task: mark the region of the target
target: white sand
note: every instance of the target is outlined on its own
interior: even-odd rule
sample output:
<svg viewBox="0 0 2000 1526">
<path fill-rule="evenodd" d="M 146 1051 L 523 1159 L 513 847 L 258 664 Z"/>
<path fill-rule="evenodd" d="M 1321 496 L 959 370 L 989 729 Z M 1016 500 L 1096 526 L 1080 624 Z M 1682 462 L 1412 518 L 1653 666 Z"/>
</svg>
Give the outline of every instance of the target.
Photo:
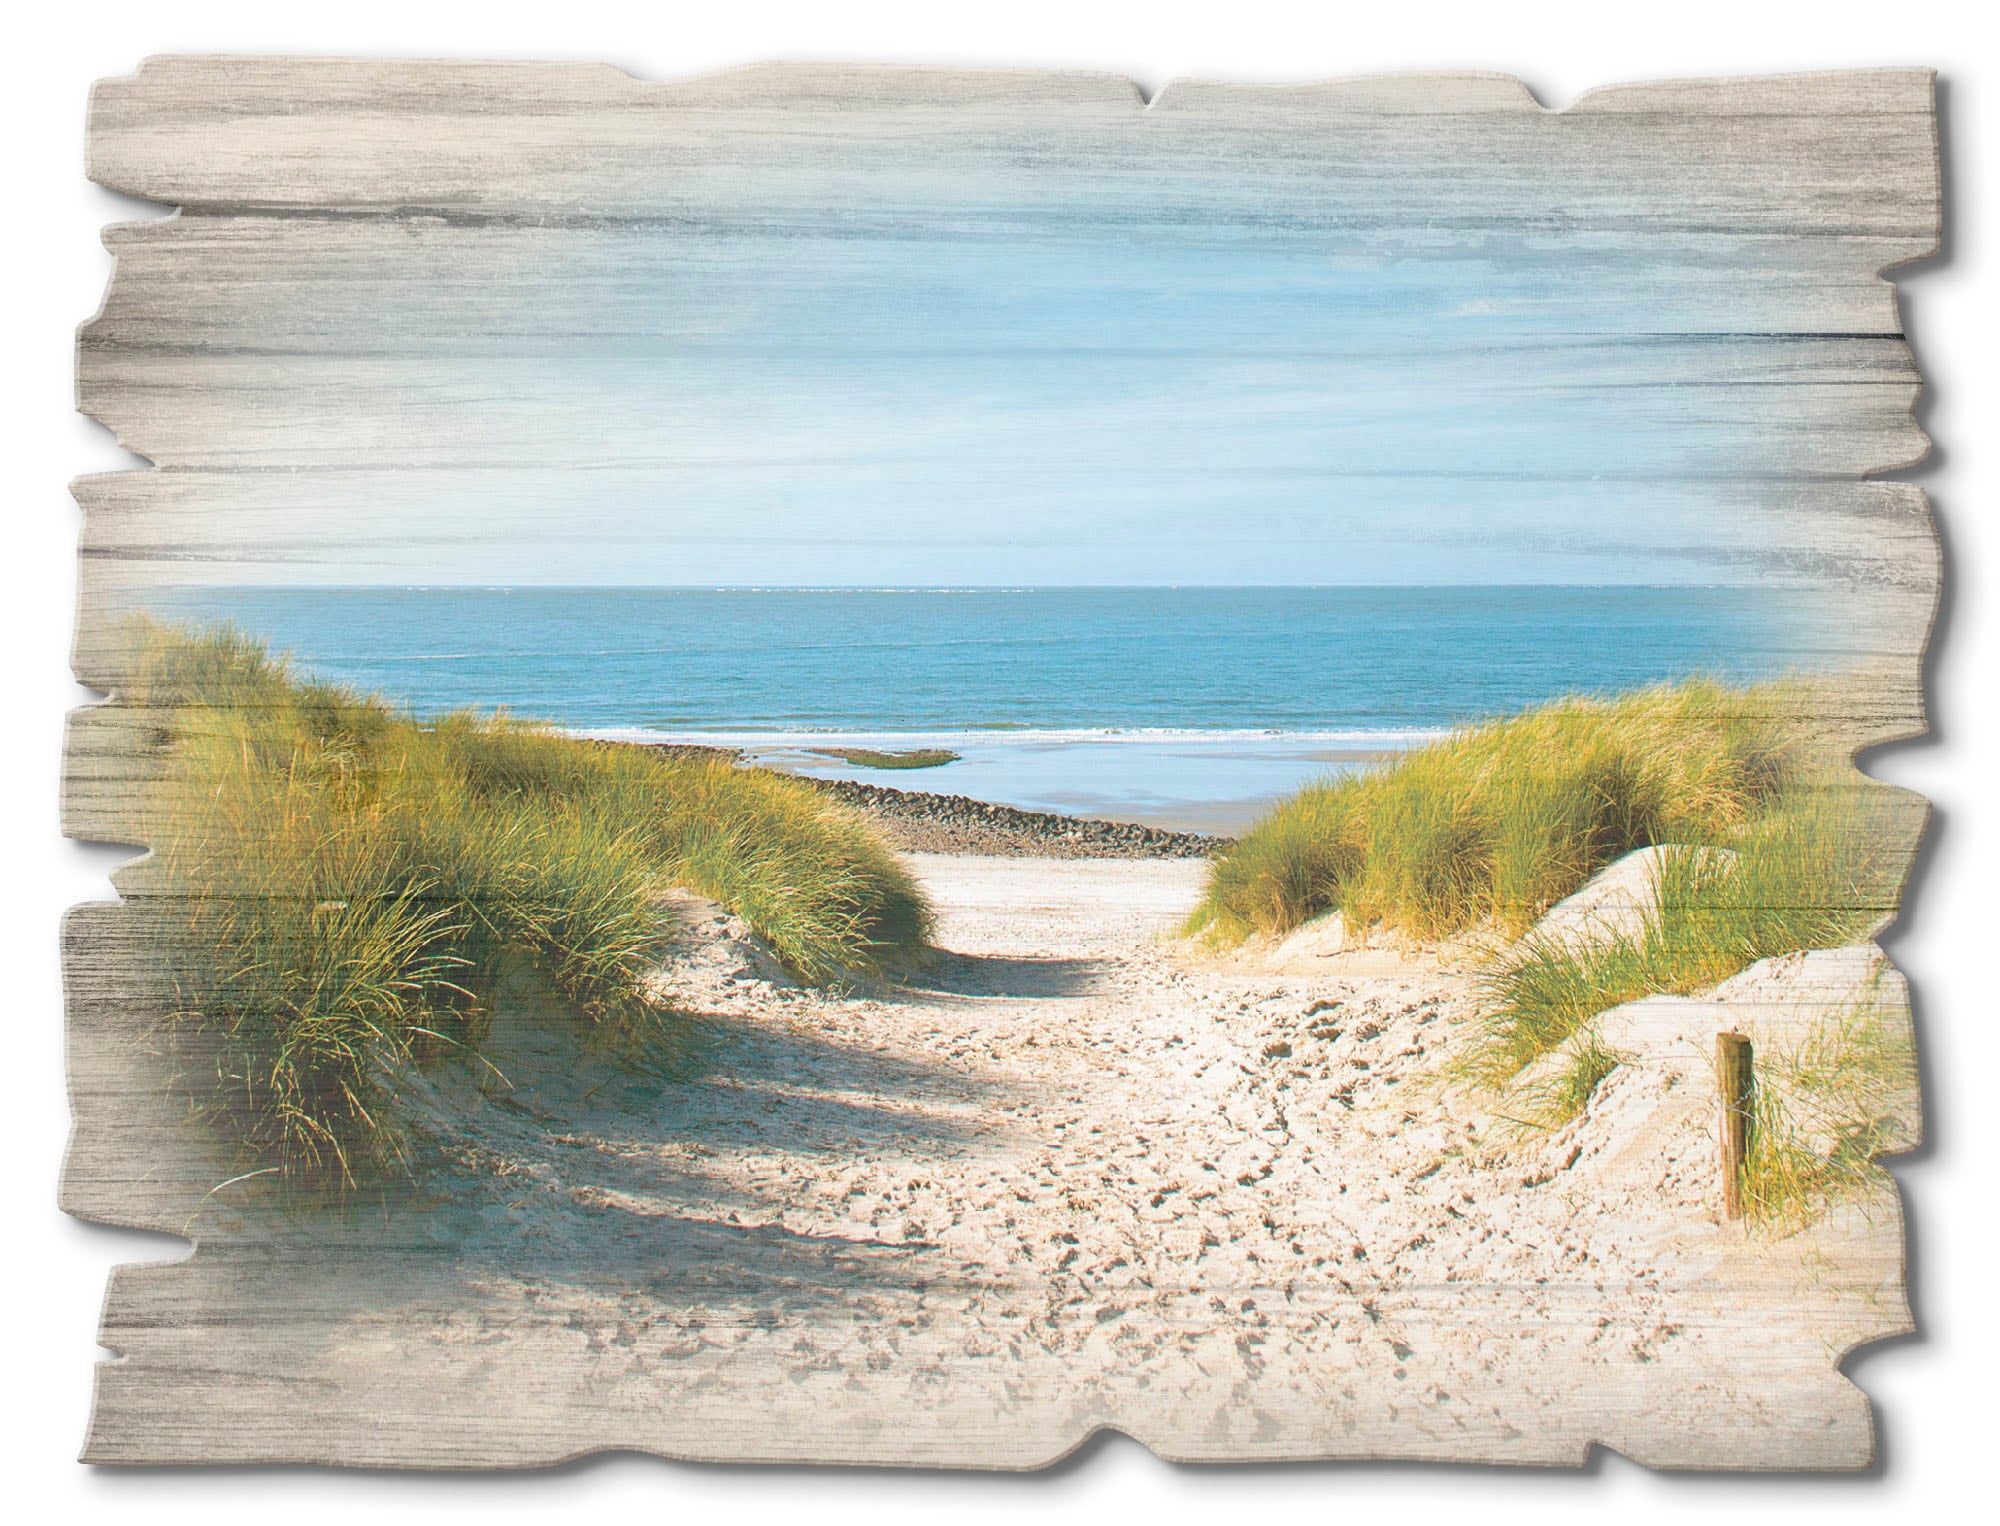
<svg viewBox="0 0 2000 1526">
<path fill-rule="evenodd" d="M 513 1094 L 496 1107 L 460 1077 L 430 1102 L 468 1168 L 419 1202 L 333 1228 L 207 1217 L 224 1235 L 193 1265 L 120 1276 L 109 1321 L 128 1362 L 106 1368 L 92 1457 L 335 1457 L 405 1464 L 542 1462 L 609 1445 L 690 1456 L 1034 1467 L 1113 1426 L 1176 1458 L 1419 1456 L 1578 1463 L 1593 1440 L 1661 1465 L 1854 1466 L 1871 1452 L 1866 1402 L 1833 1368 L 1849 1345 L 1907 1327 L 1894 1196 L 1783 1241 L 1718 1224 L 1712 1105 L 1696 1059 L 1621 1068 L 1580 1122 L 1524 1148 L 1438 1074 L 1474 1014 L 1467 980 L 1429 960 L 1293 949 L 1273 967 L 1201 959 L 1161 939 L 1198 893 L 1200 863 L 920 857 L 950 952 L 916 986 L 831 994 L 791 987 L 720 912 L 692 903 L 688 948 L 663 977 L 701 1016 L 701 1063 L 678 1081 L 635 1080 L 573 1061 L 570 1042 L 516 1012 L 495 1037 Z M 316 1416 L 301 1453 L 298 1407 Z"/>
</svg>

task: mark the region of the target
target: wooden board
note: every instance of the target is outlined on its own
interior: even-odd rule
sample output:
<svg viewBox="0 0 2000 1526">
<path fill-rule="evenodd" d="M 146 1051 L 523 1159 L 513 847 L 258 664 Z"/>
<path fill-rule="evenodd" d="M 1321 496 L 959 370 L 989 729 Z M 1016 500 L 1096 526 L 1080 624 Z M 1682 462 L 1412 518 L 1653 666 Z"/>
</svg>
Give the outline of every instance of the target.
<svg viewBox="0 0 2000 1526">
<path fill-rule="evenodd" d="M 1204 582 L 1373 582 L 1490 554 L 1498 582 L 1589 583 L 1591 567 L 1657 567 L 1675 587 L 1723 583 L 1839 610 L 1840 682 L 1817 689 L 1809 727 L 1839 755 L 1923 732 L 1922 656 L 1938 591 L 1938 545 L 1922 490 L 1884 477 L 1922 459 L 1917 373 L 1888 271 L 1936 250 L 1940 211 L 1931 74 L 1906 69 L 1614 86 L 1549 113 L 1514 78 L 1464 73 L 1260 87 L 1177 80 L 1151 101 L 1113 75 L 770 65 L 663 84 L 592 66 L 163 57 L 95 89 L 87 164 L 100 184 L 177 210 L 106 231 L 117 275 L 79 341 L 79 404 L 152 467 L 84 478 L 77 676 L 124 696 L 143 654 L 127 618 L 173 586 L 593 582 L 609 560 L 640 582 L 802 586 L 863 544 L 892 586 L 924 586 L 941 534 L 966 581 L 1062 581 L 1022 559 L 1082 522 L 1156 584 L 1145 543 L 1178 494 L 1208 511 L 1173 522 Z M 1188 866 L 978 869 L 926 867 L 947 920 L 990 961 L 866 999 L 797 991 L 756 1010 L 694 968 L 725 1057 L 705 1080 L 567 1086 L 564 1061 L 517 1013 L 496 1043 L 526 1078 L 503 1113 L 469 1082 L 419 1078 L 408 1106 L 477 1137 L 476 1160 L 335 1210 L 297 1208 L 190 1118 L 159 1060 L 175 882 L 154 861 L 121 872 L 122 903 L 77 909 L 65 934 L 74 1130 L 62 1202 L 80 1217 L 189 1234 L 193 1259 L 115 1273 L 88 1460 L 522 1467 L 615 1447 L 697 1458 L 1036 1468 L 1110 1426 L 1174 1458 L 1408 1457 L 1577 1464 L 1596 1443 L 1661 1467 L 1862 1467 L 1874 1449 L 1868 1402 L 1838 1371 L 1848 1350 L 1909 1328 L 1893 1184 L 1760 1235 L 1722 1217 L 1710 1111 L 1715 1031 L 1812 1042 L 1865 979 L 1906 1038 L 1901 978 L 1848 949 L 1634 1018 L 1623 1078 L 1550 1138 L 1501 1145 L 1489 1103 L 1374 1099 L 1355 1114 L 1323 1075 L 1270 1079 L 1317 1000 L 1382 1004 L 1410 1055 L 1436 1043 L 1417 985 L 1469 1024 L 1481 1002 L 1472 952 L 1281 948 L 1183 968 L 1149 941 L 1199 890 Z M 158 843 L 159 716 L 117 702 L 73 715 L 66 758 L 65 829 L 75 837 Z M 1838 789 L 1888 805 L 1878 855 L 1907 866 L 1925 807 L 1850 773 Z M 777 1098 L 819 1064 L 837 1079 L 792 1118 L 719 1076 L 762 1075 Z M 1083 1101 L 1099 1087 L 1145 1094 L 1109 1128 Z M 835 481 L 880 494 L 862 520 L 815 489 Z M 979 1028 L 1003 997 L 1024 1003 L 1026 1031 Z M 1228 1136 L 1177 1134 L 1197 1108 L 1232 1119 Z M 452 1169 L 520 1181 L 467 1199 Z M 874 1130 L 932 1106 L 934 1135 Z M 1572 1193 L 1577 1230 L 1527 1203 Z M 1419 1080 L 1371 1049 L 1356 1073 Z M 1078 949 L 1033 919 L 1067 906 Z M 1104 1125 L 1101 1171 L 1074 1140 Z M 1058 990 L 1062 962 L 1108 971 Z M 1129 1022 L 1130 1053 L 1093 1047 Z"/>
</svg>

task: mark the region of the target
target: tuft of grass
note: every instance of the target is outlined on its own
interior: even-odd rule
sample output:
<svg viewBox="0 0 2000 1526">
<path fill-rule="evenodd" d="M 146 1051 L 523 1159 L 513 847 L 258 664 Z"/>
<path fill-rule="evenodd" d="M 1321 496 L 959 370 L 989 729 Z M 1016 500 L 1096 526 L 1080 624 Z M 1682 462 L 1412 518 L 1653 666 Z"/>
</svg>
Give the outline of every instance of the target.
<svg viewBox="0 0 2000 1526">
<path fill-rule="evenodd" d="M 1186 930 L 1223 942 L 1287 932 L 1321 912 L 1340 908 L 1354 927 L 1380 923 L 1416 937 L 1438 937 L 1484 925 L 1517 934 L 1607 862 L 1635 848 L 1672 841 L 1722 841 L 1765 810 L 1799 773 L 1802 751 L 1797 732 L 1786 720 L 1798 697 L 1782 684 L 1740 689 L 1698 679 L 1612 698 L 1574 697 L 1456 732 L 1381 767 L 1312 786 L 1270 811 L 1216 864 Z"/>
<path fill-rule="evenodd" d="M 769 772 L 740 770 L 720 761 L 683 764 L 658 818 L 680 882 L 725 904 L 748 922 L 796 974 L 820 981 L 848 971 L 872 970 L 918 955 L 929 939 L 932 912 L 904 864 L 864 817 L 801 781 Z"/>
<path fill-rule="evenodd" d="M 1908 1018 L 1871 996 L 1823 1024 L 1811 1039 L 1793 1050 L 1760 1054 L 1759 1080 L 1741 1186 L 1746 1213 L 1753 1223 L 1782 1231 L 1800 1227 L 1833 1203 L 1880 1185 L 1885 1177 L 1877 1158 L 1915 1147 L 1919 1125 L 1917 1069 Z"/>
<path fill-rule="evenodd" d="M 863 818 L 800 781 L 732 768 L 727 760 L 589 743 L 506 718 L 457 713 L 422 722 L 339 687 L 305 679 L 233 628 L 191 632 L 140 622 L 131 629 L 134 670 L 113 701 L 142 711 L 162 753 L 147 790 L 153 855 L 133 883 L 170 923 L 171 1038 L 201 1109 L 296 1184 L 346 1187 L 406 1161 L 392 1113 L 397 1081 L 414 1062 L 482 1042 L 502 961 L 527 959 L 578 1018 L 580 1039 L 636 1055 L 668 1033 L 673 1015 L 648 983 L 662 940 L 661 892 L 677 884 L 713 896 L 745 919 L 798 975 L 815 980 L 916 955 L 928 939 L 930 913 L 919 887 Z"/>
<path fill-rule="evenodd" d="M 883 751 L 865 748 L 813 748 L 817 755 L 841 760 L 857 766 L 880 770 L 908 770 L 934 768 L 960 760 L 961 755 L 948 749 L 925 748 L 896 751 Z"/>
<path fill-rule="evenodd" d="M 1919 1132 L 1918 1081 L 1910 1024 L 1899 1004 L 1885 1004 L 1872 989 L 1829 1015 L 1805 1041 L 1789 1048 L 1760 1045 L 1748 1151 L 1740 1183 L 1746 1215 L 1753 1225 L 1783 1232 L 1803 1227 L 1832 1204 L 1883 1184 L 1878 1158 L 1915 1147 Z M 1559 1129 L 1582 1114 L 1597 1088 L 1624 1061 L 1586 1024 L 1556 1072 L 1522 1091 L 1506 1118 L 1532 1134 Z"/>
<path fill-rule="evenodd" d="M 1822 785 L 1796 789 L 1765 815 L 1732 833 L 1729 856 L 1692 846 L 1669 846 L 1656 859 L 1649 907 L 1638 934 L 1589 944 L 1529 936 L 1484 977 L 1487 1042 L 1480 1068 L 1496 1082 L 1514 1074 L 1566 1040 L 1599 1012 L 1653 993 L 1689 994 L 1711 987 L 1759 960 L 1786 953 L 1842 946 L 1863 937 L 1895 904 L 1903 858 L 1887 819 L 1888 805 L 1860 789 Z"/>
<path fill-rule="evenodd" d="M 1525 1089 L 1520 1110 L 1507 1115 L 1510 1121 L 1531 1132 L 1556 1131 L 1583 1114 L 1600 1084 L 1623 1063 L 1623 1057 L 1600 1043 L 1594 1035 L 1588 1035 L 1584 1041 L 1574 1046 L 1559 1070 L 1536 1086 Z"/>
</svg>

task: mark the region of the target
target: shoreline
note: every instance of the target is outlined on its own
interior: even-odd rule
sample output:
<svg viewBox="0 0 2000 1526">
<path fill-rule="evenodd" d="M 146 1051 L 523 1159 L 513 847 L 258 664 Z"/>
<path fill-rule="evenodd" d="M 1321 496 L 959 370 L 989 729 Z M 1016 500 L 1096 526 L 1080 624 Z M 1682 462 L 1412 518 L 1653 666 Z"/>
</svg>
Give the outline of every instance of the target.
<svg viewBox="0 0 2000 1526">
<path fill-rule="evenodd" d="M 1234 837 L 1127 820 L 1113 820 L 1028 810 L 960 795 L 800 773 L 762 763 L 743 763 L 743 748 L 695 744 L 610 741 L 603 745 L 640 747 L 674 758 L 706 756 L 793 777 L 864 812 L 899 851 L 994 857 L 1170 859 L 1209 858 L 1226 851 L 1235 841 Z"/>
<path fill-rule="evenodd" d="M 1130 821 L 1113 821 L 1029 811 L 955 795 L 902 789 L 858 781 L 795 775 L 813 787 L 864 811 L 899 851 L 964 856 L 1050 858 L 1185 859 L 1216 857 L 1234 844 L 1234 838 L 1179 830 Z"/>
</svg>

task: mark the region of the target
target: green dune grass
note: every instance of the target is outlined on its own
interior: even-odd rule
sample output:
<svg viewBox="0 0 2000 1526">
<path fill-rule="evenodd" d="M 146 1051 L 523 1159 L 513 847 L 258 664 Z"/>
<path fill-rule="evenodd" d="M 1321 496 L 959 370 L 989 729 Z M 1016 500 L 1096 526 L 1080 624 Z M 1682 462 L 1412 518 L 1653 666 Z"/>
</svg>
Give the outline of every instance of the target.
<svg viewBox="0 0 2000 1526">
<path fill-rule="evenodd" d="M 1742 690 L 1698 680 L 1607 699 L 1571 698 L 1455 733 L 1375 769 L 1309 787 L 1266 814 L 1216 865 L 1188 930 L 1221 942 L 1287 932 L 1326 910 L 1341 909 L 1353 925 L 1381 924 L 1419 938 L 1443 936 L 1482 926 L 1517 934 L 1604 864 L 1630 850 L 1659 842 L 1721 842 L 1768 808 L 1798 775 L 1803 759 L 1797 732 L 1784 720 L 1796 697 L 1781 685 Z"/>
<path fill-rule="evenodd" d="M 1530 936 L 1506 952 L 1484 978 L 1483 1033 L 1465 1068 L 1495 1089 L 1514 1087 L 1516 1120 L 1535 1129 L 1558 1128 L 1583 1112 L 1597 1087 L 1623 1060 L 1598 1036 L 1597 1015 L 1648 994 L 1698 994 L 1764 958 L 1856 943 L 1895 909 L 1912 823 L 1895 819 L 1907 806 L 1898 797 L 1847 784 L 1795 785 L 1769 813 L 1735 834 L 1728 857 L 1673 846 L 1656 861 L 1650 908 L 1633 934 L 1584 945 Z M 1762 1052 L 1751 1152 L 1743 1168 L 1744 1203 L 1753 1222 L 1782 1229 L 1805 1223 L 1824 1205 L 1881 1179 L 1873 1157 L 1914 1137 L 1915 1097 L 1909 1028 L 1866 998 L 1850 1009 L 1829 1014 L 1818 1036 L 1795 1054 Z M 1554 1072 L 1527 1086 L 1514 1081 L 1526 1067 L 1562 1047 Z"/>
<path fill-rule="evenodd" d="M 1915 1148 L 1922 1128 L 1918 1073 L 1910 1026 L 1901 1014 L 1889 1011 L 1871 994 L 1828 1020 L 1811 1040 L 1791 1050 L 1762 1053 L 1742 1185 L 1746 1213 L 1753 1223 L 1782 1230 L 1803 1226 L 1830 1204 L 1888 1182 L 1878 1157 Z"/>
<path fill-rule="evenodd" d="M 1727 856 L 1686 845 L 1670 846 L 1656 862 L 1650 907 L 1634 934 L 1585 944 L 1529 936 L 1503 955 L 1485 979 L 1491 1047 L 1484 1062 L 1497 1077 L 1511 1075 L 1565 1041 L 1598 1012 L 1653 993 L 1690 994 L 1713 986 L 1760 960 L 1787 953 L 1839 947 L 1864 936 L 1895 907 L 1905 854 L 1893 820 L 1894 802 L 1847 786 L 1800 784 L 1791 787 L 1769 811 L 1729 834 Z"/>
<path fill-rule="evenodd" d="M 1477 932 L 1501 946 L 1483 975 L 1480 1035 L 1456 1070 L 1497 1089 L 1515 1088 L 1506 1115 L 1537 1131 L 1577 1117 L 1622 1059 L 1599 1040 L 1593 1020 L 1609 1008 L 1653 993 L 1698 993 L 1767 957 L 1852 944 L 1893 913 L 1922 807 L 1910 797 L 1871 786 L 1813 740 L 1811 690 L 1793 683 L 1734 688 L 1699 680 L 1608 698 L 1573 698 L 1457 732 L 1379 769 L 1308 788 L 1269 813 L 1217 864 L 1186 931 L 1222 944 L 1286 932 L 1327 910 L 1422 939 Z M 1907 1132 L 1912 1088 L 1907 1030 L 1869 1002 L 1834 1016 L 1800 1055 L 1770 1057 L 1744 1190 L 1754 1220 L 1790 1226 L 1873 1176 L 1872 1157 Z M 1629 934 L 1583 943 L 1529 932 L 1542 913 L 1624 852 L 1659 845 L 1646 915 Z M 1516 1078 L 1561 1045 L 1564 1062 L 1529 1081 Z"/>
<path fill-rule="evenodd" d="M 257 642 L 228 628 L 191 632 L 142 622 L 134 627 L 135 674 L 113 702 L 144 710 L 160 748 L 158 775 L 148 787 L 155 852 L 144 873 L 150 903 L 167 909 L 174 1010 L 168 1028 L 201 1108 L 294 1181 L 348 1185 L 402 1161 L 402 1144 L 387 1105 L 405 1068 L 447 1050 L 480 1046 L 502 964 L 525 960 L 575 1013 L 580 1038 L 637 1057 L 674 1027 L 669 998 L 648 985 L 664 928 L 661 893 L 677 885 L 714 897 L 746 920 L 798 976 L 818 981 L 916 954 L 929 936 L 929 910 L 914 880 L 864 819 L 801 782 L 704 759 L 596 744 L 503 718 L 457 712 L 424 722 L 342 688 L 301 678 Z"/>
</svg>

